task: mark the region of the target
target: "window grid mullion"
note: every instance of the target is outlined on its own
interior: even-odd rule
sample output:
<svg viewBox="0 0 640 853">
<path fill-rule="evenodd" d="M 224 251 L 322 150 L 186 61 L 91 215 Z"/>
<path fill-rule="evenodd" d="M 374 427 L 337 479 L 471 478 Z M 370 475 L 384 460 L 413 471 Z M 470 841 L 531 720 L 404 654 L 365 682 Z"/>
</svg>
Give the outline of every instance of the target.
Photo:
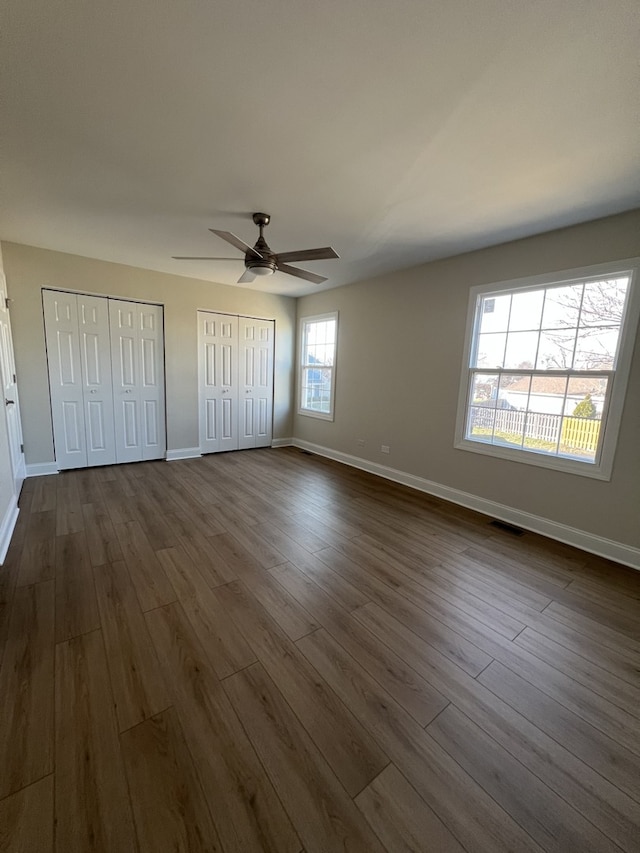
<svg viewBox="0 0 640 853">
<path fill-rule="evenodd" d="M 583 283 L 579 310 L 578 315 L 576 322 L 576 327 L 575 331 L 573 353 L 572 351 L 571 367 L 573 367 L 575 360 L 578 339 L 580 328 L 580 322 L 582 314 L 582 309 L 584 302 L 584 297 L 587 284 Z"/>
</svg>

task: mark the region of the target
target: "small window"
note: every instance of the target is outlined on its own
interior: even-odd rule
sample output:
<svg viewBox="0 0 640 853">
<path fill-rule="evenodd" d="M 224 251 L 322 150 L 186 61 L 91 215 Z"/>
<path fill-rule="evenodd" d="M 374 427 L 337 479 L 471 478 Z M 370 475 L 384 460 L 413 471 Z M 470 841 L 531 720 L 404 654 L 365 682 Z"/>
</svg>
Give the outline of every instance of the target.
<svg viewBox="0 0 640 853">
<path fill-rule="evenodd" d="M 301 351 L 299 402 L 299 413 L 327 420 L 334 420 L 335 370 L 338 313 L 302 318 L 301 327 Z"/>
<path fill-rule="evenodd" d="M 627 265 L 591 268 L 578 275 L 543 277 L 472 289 L 457 426 L 456 446 L 460 448 L 606 479 L 610 478 L 638 318 L 639 302 L 635 280 L 636 267 Z"/>
</svg>

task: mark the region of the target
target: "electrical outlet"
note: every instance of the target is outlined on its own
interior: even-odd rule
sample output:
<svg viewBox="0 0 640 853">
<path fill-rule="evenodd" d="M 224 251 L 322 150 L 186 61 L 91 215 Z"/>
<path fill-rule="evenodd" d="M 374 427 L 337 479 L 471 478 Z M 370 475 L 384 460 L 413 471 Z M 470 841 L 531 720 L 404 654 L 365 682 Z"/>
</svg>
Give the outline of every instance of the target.
<svg viewBox="0 0 640 853">
<path fill-rule="evenodd" d="M 357 439 L 356 442 L 357 446 L 362 447 L 366 446 L 365 445 L 365 440 L 363 439 Z"/>
<path fill-rule="evenodd" d="M 381 445 L 381 452 L 387 454 L 391 453 L 390 452 L 390 447 L 386 445 Z"/>
</svg>

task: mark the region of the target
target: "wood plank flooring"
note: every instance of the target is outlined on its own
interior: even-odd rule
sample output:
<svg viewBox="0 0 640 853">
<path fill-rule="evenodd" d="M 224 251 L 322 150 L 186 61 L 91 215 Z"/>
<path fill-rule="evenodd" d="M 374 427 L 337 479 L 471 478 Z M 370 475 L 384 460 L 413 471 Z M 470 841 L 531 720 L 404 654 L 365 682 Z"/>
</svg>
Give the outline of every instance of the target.
<svg viewBox="0 0 640 853">
<path fill-rule="evenodd" d="M 66 472 L 25 482 L 17 528 L 0 576 L 0 850 L 9 853 L 216 851 L 223 853 L 415 852 L 640 851 L 640 573 L 531 534 L 518 537 L 492 527 L 486 517 L 290 447 Z"/>
</svg>

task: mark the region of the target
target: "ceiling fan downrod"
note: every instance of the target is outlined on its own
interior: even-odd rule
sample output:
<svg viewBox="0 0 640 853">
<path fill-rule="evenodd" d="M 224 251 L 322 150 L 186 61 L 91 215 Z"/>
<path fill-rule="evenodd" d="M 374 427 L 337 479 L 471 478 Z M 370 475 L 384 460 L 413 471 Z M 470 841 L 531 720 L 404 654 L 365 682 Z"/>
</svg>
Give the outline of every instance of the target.
<svg viewBox="0 0 640 853">
<path fill-rule="evenodd" d="M 273 254 L 264 237 L 263 230 L 270 222 L 270 215 L 265 213 L 258 212 L 253 214 L 253 221 L 259 228 L 259 237 L 254 247 L 254 251 L 259 253 L 262 257 L 257 259 L 254 254 L 247 252 L 245 259 L 245 263 L 247 268 L 257 275 L 270 275 L 276 272 L 277 259 Z"/>
</svg>

